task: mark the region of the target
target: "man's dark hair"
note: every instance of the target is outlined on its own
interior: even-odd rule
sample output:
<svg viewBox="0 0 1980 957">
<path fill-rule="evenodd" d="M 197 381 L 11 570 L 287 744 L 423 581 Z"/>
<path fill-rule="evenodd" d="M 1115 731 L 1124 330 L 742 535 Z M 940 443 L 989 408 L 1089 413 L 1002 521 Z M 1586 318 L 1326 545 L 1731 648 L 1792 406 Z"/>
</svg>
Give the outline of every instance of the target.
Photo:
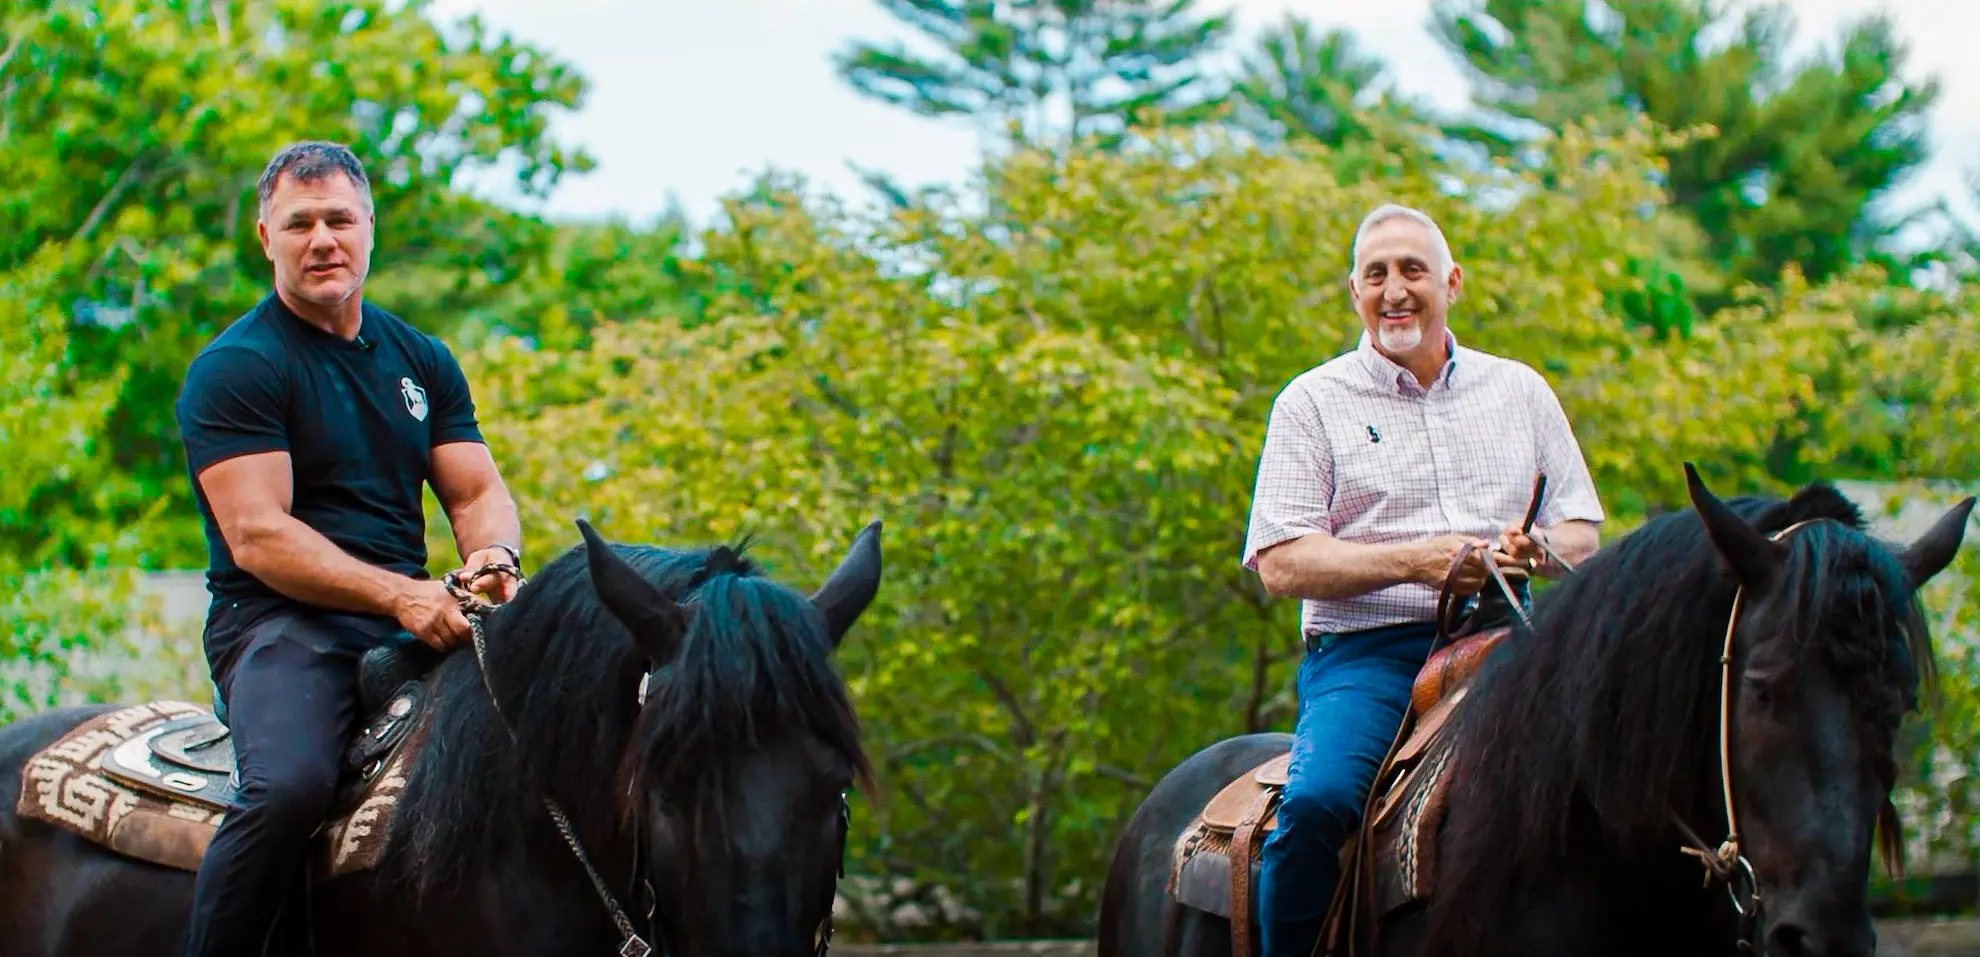
<svg viewBox="0 0 1980 957">
<path fill-rule="evenodd" d="M 258 181 L 258 197 L 260 206 L 265 210 L 280 176 L 285 174 L 300 182 L 312 182 L 336 173 L 342 173 L 350 179 L 364 199 L 367 208 L 371 208 L 372 200 L 368 178 L 362 165 L 353 153 L 342 144 L 326 141 L 312 140 L 290 144 L 277 153 L 267 164 Z"/>
</svg>

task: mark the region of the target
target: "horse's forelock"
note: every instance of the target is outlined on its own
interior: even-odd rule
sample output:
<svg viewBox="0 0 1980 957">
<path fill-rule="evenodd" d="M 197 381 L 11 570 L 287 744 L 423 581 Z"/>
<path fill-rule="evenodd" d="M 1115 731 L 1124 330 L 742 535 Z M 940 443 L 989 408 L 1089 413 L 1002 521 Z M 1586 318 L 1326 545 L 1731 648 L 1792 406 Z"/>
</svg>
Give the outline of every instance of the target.
<svg viewBox="0 0 1980 957">
<path fill-rule="evenodd" d="M 849 693 L 831 665 L 832 646 L 818 610 L 798 591 L 756 574 L 724 571 L 707 576 L 694 587 L 689 629 L 679 657 L 657 673 L 652 698 L 640 716 L 620 773 L 630 792 L 663 791 L 696 813 L 717 813 L 734 789 L 739 757 L 764 742 L 810 737 L 844 758 L 862 778 L 870 774 Z M 733 554 L 710 562 L 733 560 Z"/>
</svg>

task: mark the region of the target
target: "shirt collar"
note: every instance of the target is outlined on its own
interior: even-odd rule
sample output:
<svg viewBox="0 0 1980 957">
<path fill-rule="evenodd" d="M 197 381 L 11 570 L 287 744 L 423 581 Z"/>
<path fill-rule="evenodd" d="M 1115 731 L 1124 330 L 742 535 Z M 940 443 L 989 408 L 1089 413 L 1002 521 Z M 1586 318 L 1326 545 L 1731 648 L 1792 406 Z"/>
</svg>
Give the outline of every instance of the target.
<svg viewBox="0 0 1980 957">
<path fill-rule="evenodd" d="M 1357 353 L 1377 385 L 1392 386 L 1403 392 L 1426 392 L 1412 373 L 1376 349 L 1369 333 L 1364 329 L 1358 341 Z M 1450 388 L 1459 352 L 1459 345 L 1454 334 L 1447 329 L 1445 335 L 1448 357 L 1437 379 L 1432 381 L 1432 389 L 1440 382 L 1446 389 Z"/>
<path fill-rule="evenodd" d="M 362 351 L 367 347 L 362 344 L 365 332 L 370 331 L 373 325 L 369 320 L 369 303 L 361 304 L 361 315 L 360 326 L 356 339 L 346 339 L 319 326 L 299 316 L 283 301 L 278 293 L 270 291 L 264 300 L 272 311 L 287 325 L 312 341 L 334 348 Z"/>
</svg>

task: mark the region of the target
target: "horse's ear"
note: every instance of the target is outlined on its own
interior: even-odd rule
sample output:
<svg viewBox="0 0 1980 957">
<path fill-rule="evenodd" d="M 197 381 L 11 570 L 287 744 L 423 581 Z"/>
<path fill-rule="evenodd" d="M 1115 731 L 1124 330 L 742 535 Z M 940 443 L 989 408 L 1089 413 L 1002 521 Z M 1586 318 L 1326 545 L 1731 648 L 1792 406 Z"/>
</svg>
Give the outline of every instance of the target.
<svg viewBox="0 0 1980 957">
<path fill-rule="evenodd" d="M 685 615 L 681 607 L 619 556 L 585 519 L 579 518 L 576 523 L 585 541 L 590 576 L 602 603 L 629 631 L 635 644 L 657 666 L 668 664 L 679 650 L 685 631 Z"/>
<path fill-rule="evenodd" d="M 810 600 L 825 617 L 832 645 L 836 650 L 851 626 L 863 612 L 877 593 L 881 575 L 880 531 L 882 523 L 877 520 L 863 528 L 840 563 Z"/>
<path fill-rule="evenodd" d="M 1900 559 L 1914 587 L 1921 586 L 1945 568 L 1956 555 L 1962 543 L 1966 525 L 1977 500 L 1970 496 L 1957 504 L 1939 519 L 1918 539 L 1905 550 Z"/>
<path fill-rule="evenodd" d="M 1767 537 L 1739 516 L 1705 487 L 1692 463 L 1686 462 L 1684 466 L 1689 494 L 1694 507 L 1701 516 L 1710 540 L 1743 585 L 1753 587 L 1763 585 L 1779 566 L 1785 551 L 1783 546 Z"/>
</svg>

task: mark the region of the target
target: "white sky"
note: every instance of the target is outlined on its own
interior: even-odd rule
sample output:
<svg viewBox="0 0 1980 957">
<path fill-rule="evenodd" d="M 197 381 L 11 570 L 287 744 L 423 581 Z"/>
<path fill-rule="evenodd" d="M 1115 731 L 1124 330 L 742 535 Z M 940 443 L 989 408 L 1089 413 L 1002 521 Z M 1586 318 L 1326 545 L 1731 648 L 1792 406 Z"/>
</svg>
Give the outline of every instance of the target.
<svg viewBox="0 0 1980 957">
<path fill-rule="evenodd" d="M 766 167 L 802 173 L 816 185 L 848 196 L 862 189 L 849 163 L 883 171 L 908 184 L 958 181 L 978 153 L 976 135 L 964 122 L 927 119 L 856 95 L 831 69 L 830 54 L 852 40 L 905 37 L 909 32 L 869 0 L 436 0 L 433 11 L 443 20 L 478 12 L 488 25 L 558 55 L 591 81 L 588 97 L 579 112 L 558 119 L 556 133 L 587 148 L 599 168 L 563 181 L 542 211 L 555 216 L 647 218 L 677 199 L 697 224 L 705 224 L 721 195 L 739 189 Z M 1904 202 L 1949 197 L 1972 217 L 1967 180 L 1980 166 L 1980 61 L 1971 48 L 1980 31 L 1980 2 L 1952 0 L 1794 0 L 1797 51 L 1832 42 L 1843 22 L 1881 8 L 1890 10 L 1911 47 L 1910 74 L 1937 74 L 1943 90 L 1932 117 L 1933 157 L 1897 194 Z M 1400 87 L 1447 108 L 1465 103 L 1465 84 L 1454 60 L 1427 34 L 1428 0 L 1201 0 L 1202 9 L 1235 11 L 1239 35 L 1232 49 L 1246 48 L 1255 31 L 1293 11 L 1325 27 L 1344 26 L 1385 62 Z"/>
</svg>

